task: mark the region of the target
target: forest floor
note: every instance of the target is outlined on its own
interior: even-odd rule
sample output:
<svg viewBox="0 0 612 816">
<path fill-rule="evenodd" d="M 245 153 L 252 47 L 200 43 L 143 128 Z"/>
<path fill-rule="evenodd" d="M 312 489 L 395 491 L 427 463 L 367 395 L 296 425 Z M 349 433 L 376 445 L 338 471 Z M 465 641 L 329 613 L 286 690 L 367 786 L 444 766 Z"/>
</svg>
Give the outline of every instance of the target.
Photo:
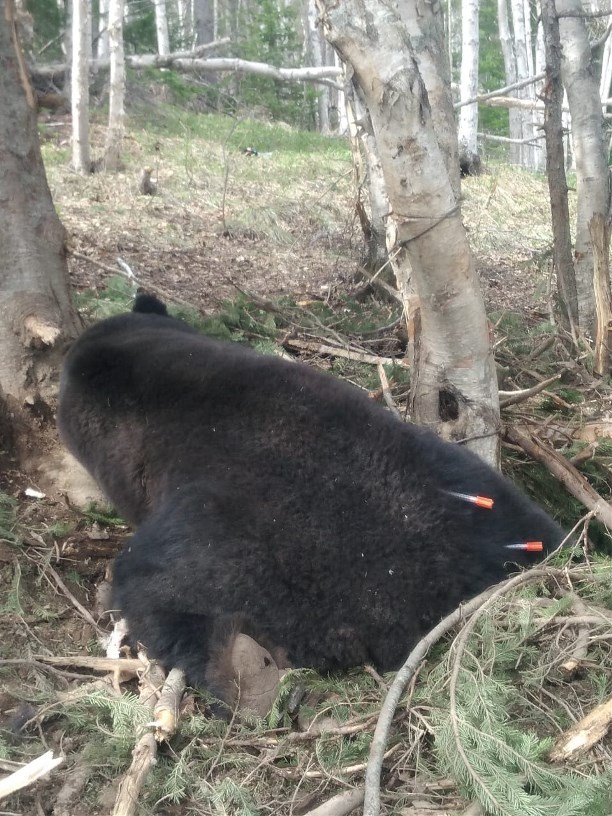
<svg viewBox="0 0 612 816">
<path fill-rule="evenodd" d="M 80 177 L 69 170 L 69 119 L 40 116 L 43 151 L 52 195 L 66 231 L 71 279 L 86 320 L 127 308 L 136 285 L 157 293 L 182 313 L 219 337 L 246 338 L 266 351 L 289 335 L 314 344 L 345 337 L 372 355 L 402 356 L 405 346 L 397 303 L 366 287 L 360 274 L 363 243 L 357 218 L 350 152 L 344 140 L 297 132 L 282 124 L 198 114 L 156 100 L 154 108 L 142 101 L 132 109 L 122 172 Z M 612 753 L 612 741 L 603 740 L 568 773 L 547 763 L 550 740 L 605 698 L 611 667 L 607 636 L 595 624 L 588 655 L 570 677 L 561 667 L 576 645 L 571 615 L 580 619 L 582 586 L 592 608 L 610 607 L 608 561 L 591 562 L 589 582 L 577 572 L 565 587 L 549 579 L 523 595 L 505 597 L 475 632 L 460 671 L 455 706 L 461 721 L 461 737 L 474 747 L 467 725 L 476 729 L 477 770 L 457 763 L 456 734 L 449 734 L 448 675 L 454 656 L 442 648 L 413 684 L 396 717 L 383 779 L 383 812 L 417 816 L 464 813 L 473 794 L 498 796 L 502 813 L 609 814 L 596 788 Z M 67 757 L 63 769 L 1 804 L 2 812 L 36 816 L 102 816 L 110 813 L 143 716 L 136 685 L 94 671 L 85 659 L 103 654 L 101 640 L 108 628 L 105 606 L 109 564 L 129 533 L 124 523 L 96 505 L 78 511 L 60 495 L 25 492 L 40 489 L 5 456 L 0 481 L 0 664 L 0 770 L 6 771 L 48 749 Z M 373 727 L 390 679 L 357 670 L 342 678 L 297 677 L 311 695 L 299 714 L 287 714 L 286 696 L 266 721 L 229 724 L 206 717 L 206 698 L 191 694 L 186 698 L 179 734 L 161 751 L 134 813 L 174 816 L 185 814 L 303 814 L 336 793 L 362 785 Z M 545 179 L 500 165 L 490 165 L 482 176 L 463 181 L 463 210 L 496 340 L 501 388 L 527 388 L 557 370 L 559 340 L 550 319 L 553 307 L 550 216 Z M 605 424 L 600 391 L 564 357 L 566 384 L 515 415 L 512 422 L 528 422 L 539 410 L 554 441 L 559 437 L 557 417 L 579 400 L 582 419 Z M 518 452 L 509 449 L 508 469 L 570 526 L 585 512 Z M 308 363 L 324 367 L 375 392 L 380 387 L 376 366 L 305 351 Z M 604 447 L 593 475 L 599 488 L 609 492 L 608 450 Z M 151 167 L 156 195 L 138 194 L 142 168 Z M 408 385 L 391 367 L 394 399 L 403 406 Z M 313 721 L 324 726 L 309 739 L 294 738 Z M 103 144 L 103 127 L 93 128 L 94 158 Z M 550 337 L 549 351 L 529 357 Z M 526 598 L 538 594 L 540 607 L 530 607 Z M 63 665 L 51 661 L 61 655 L 73 656 Z"/>
</svg>

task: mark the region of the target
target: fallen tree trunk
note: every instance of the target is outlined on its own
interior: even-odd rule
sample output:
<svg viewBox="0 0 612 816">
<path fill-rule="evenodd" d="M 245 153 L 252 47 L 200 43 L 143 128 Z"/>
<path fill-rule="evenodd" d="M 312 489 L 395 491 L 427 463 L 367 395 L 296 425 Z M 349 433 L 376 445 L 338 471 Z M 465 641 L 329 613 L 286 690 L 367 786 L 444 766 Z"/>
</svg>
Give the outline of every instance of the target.
<svg viewBox="0 0 612 816">
<path fill-rule="evenodd" d="M 302 68 L 280 68 L 269 64 L 233 58 L 203 58 L 197 55 L 202 50 L 198 48 L 198 52 L 180 52 L 164 55 L 151 54 L 139 55 L 126 55 L 125 60 L 126 66 L 134 69 L 157 68 L 165 68 L 187 73 L 192 72 L 215 73 L 231 72 L 257 75 L 283 81 L 300 82 L 304 81 L 330 85 L 343 89 L 342 84 L 338 80 L 341 75 L 341 69 L 335 66 L 306 67 Z M 30 68 L 33 84 L 52 82 L 57 85 L 63 85 L 68 71 L 67 64 L 58 63 L 47 65 L 32 65 Z M 89 60 L 90 71 L 102 71 L 109 70 L 109 60 Z M 226 43 L 221 40 L 209 45 L 218 45 Z"/>
</svg>

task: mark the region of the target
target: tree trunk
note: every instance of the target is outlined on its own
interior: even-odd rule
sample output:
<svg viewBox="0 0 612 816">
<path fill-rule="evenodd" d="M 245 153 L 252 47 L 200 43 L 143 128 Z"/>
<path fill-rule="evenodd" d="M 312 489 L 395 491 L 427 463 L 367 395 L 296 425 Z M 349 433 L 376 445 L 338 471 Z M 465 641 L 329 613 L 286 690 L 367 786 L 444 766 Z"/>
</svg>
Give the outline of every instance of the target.
<svg viewBox="0 0 612 816">
<path fill-rule="evenodd" d="M 560 67 L 561 53 L 558 25 L 555 8 L 555 0 L 541 0 L 541 12 L 544 41 L 546 52 L 546 80 L 542 94 L 545 102 L 544 129 L 546 140 L 546 164 L 550 198 L 553 236 L 553 259 L 556 271 L 559 294 L 564 305 L 569 326 L 575 341 L 578 321 L 578 306 L 575 275 L 572 256 L 569 212 L 563 143 L 562 108 L 563 92 Z"/>
<path fill-rule="evenodd" d="M 593 273 L 593 249 L 588 226 L 595 214 L 608 215 L 610 203 L 610 186 L 604 137 L 604 126 L 598 84 L 585 22 L 580 15 L 582 8 L 580 0 L 557 0 L 556 4 L 562 48 L 561 57 L 561 75 L 566 89 L 572 122 L 572 134 L 576 168 L 577 202 L 576 234 L 574 250 L 579 322 L 581 331 L 592 337 L 595 326 L 595 303 Z M 576 15 L 564 17 L 564 12 Z"/>
<path fill-rule="evenodd" d="M 170 53 L 170 48 L 169 33 L 167 17 L 166 0 L 153 0 L 155 11 L 155 16 L 158 54 L 163 56 Z"/>
<path fill-rule="evenodd" d="M 110 0 L 99 0 L 98 31 L 98 36 L 96 54 L 99 59 L 105 59 L 109 54 L 109 6 Z"/>
<path fill-rule="evenodd" d="M 546 72 L 546 55 L 542 22 L 541 15 L 537 25 L 535 64 L 535 74 L 539 75 Z M 539 172 L 545 172 L 546 166 L 546 156 L 545 143 L 540 139 L 534 149 L 534 169 Z M 543 115 L 538 111 L 533 111 L 533 117 L 534 135 L 541 136 L 543 125 Z M 544 82 L 539 80 L 534 86 L 535 98 L 539 99 L 542 93 Z"/>
<path fill-rule="evenodd" d="M 317 68 L 325 65 L 325 50 L 326 43 L 322 38 L 317 21 L 318 21 L 317 12 L 314 0 L 307 0 L 304 12 L 304 63 Z M 317 120 L 318 128 L 321 133 L 330 133 L 330 127 L 329 108 L 330 110 L 329 87 L 319 89 L 317 100 Z"/>
<path fill-rule="evenodd" d="M 384 178 L 371 121 L 368 113 L 359 97 L 359 89 L 351 82 L 346 98 L 347 111 L 349 115 L 349 131 L 353 148 L 353 163 L 358 201 L 358 212 L 366 244 L 366 267 L 376 275 L 388 261 L 386 238 L 386 221 L 389 211 L 389 205 Z M 369 214 L 364 213 L 361 192 L 364 187 L 367 192 L 369 207 Z M 389 275 L 383 275 L 384 282 L 390 283 L 394 272 L 389 268 Z"/>
<path fill-rule="evenodd" d="M 523 0 L 511 0 L 512 15 L 514 34 L 514 43 L 517 67 L 517 82 L 530 77 L 528 49 L 531 48 L 531 43 L 527 41 L 527 34 Z M 531 139 L 533 135 L 532 113 L 527 110 L 521 113 L 522 139 Z M 524 144 L 521 148 L 521 164 L 532 170 L 534 165 L 533 148 L 528 144 Z M 518 96 L 523 99 L 532 99 L 532 86 L 526 86 L 518 91 Z"/>
<path fill-rule="evenodd" d="M 398 11 L 407 30 L 413 52 L 417 61 L 418 70 L 427 91 L 434 130 L 440 147 L 453 192 L 460 196 L 460 179 L 457 134 L 457 128 L 451 92 L 451 70 L 445 43 L 444 24 L 441 5 L 434 3 L 415 4 L 414 0 L 398 0 Z"/>
<path fill-rule="evenodd" d="M 89 131 L 89 83 L 88 70 L 91 42 L 87 35 L 88 29 L 87 21 L 89 16 L 88 0 L 74 0 L 72 7 L 72 75 L 71 79 L 72 101 L 72 145 L 73 167 L 78 173 L 87 174 L 91 171 Z"/>
<path fill-rule="evenodd" d="M 479 22 L 479 0 L 462 0 L 462 46 L 460 92 L 461 101 L 474 98 L 478 94 Z M 470 104 L 460 108 L 458 131 L 459 153 L 462 166 L 471 167 L 477 154 L 478 108 L 478 104 Z"/>
<path fill-rule="evenodd" d="M 470 447 L 492 464 L 498 461 L 499 418 L 496 377 L 490 347 L 484 306 L 460 214 L 459 200 L 453 190 L 433 126 L 428 94 L 419 75 L 407 31 L 392 5 L 377 0 L 318 0 L 325 34 L 353 71 L 353 78 L 366 102 L 372 122 L 391 207 L 389 218 L 389 251 L 407 255 L 412 270 L 418 308 L 412 311 L 422 327 L 412 354 L 417 364 L 412 373 L 413 419 L 437 430 L 446 438 L 466 441 Z"/>
<path fill-rule="evenodd" d="M 214 41 L 215 35 L 214 6 L 214 0 L 194 0 L 193 8 L 194 12 L 194 30 L 196 41 L 196 45 L 203 45 Z"/>
<path fill-rule="evenodd" d="M 0 97 L 3 103 L 0 109 L 0 234 L 3 238 L 0 256 L 0 401 L 7 405 L 17 421 L 21 420 L 29 426 L 33 420 L 52 416 L 51 404 L 56 385 L 62 341 L 77 335 L 79 320 L 70 302 L 67 264 L 64 253 L 65 232 L 55 212 L 46 179 L 38 140 L 35 99 L 29 81 L 29 74 L 16 38 L 12 0 L 0 0 Z"/>
<path fill-rule="evenodd" d="M 109 13 L 110 82 L 109 107 L 109 121 L 106 139 L 104 158 L 104 164 L 105 170 L 113 172 L 118 169 L 124 131 L 125 64 L 124 57 L 123 32 L 124 0 L 110 0 Z"/>
<path fill-rule="evenodd" d="M 510 31 L 507 4 L 507 0 L 498 0 L 497 6 L 498 12 L 498 27 L 501 47 L 504 63 L 506 86 L 512 85 L 517 82 L 517 67 L 513 41 Z M 509 138 L 518 141 L 522 140 L 522 121 L 520 111 L 511 107 L 509 111 Z M 520 164 L 521 158 L 521 147 L 516 143 L 509 146 L 509 160 L 511 164 Z"/>
</svg>

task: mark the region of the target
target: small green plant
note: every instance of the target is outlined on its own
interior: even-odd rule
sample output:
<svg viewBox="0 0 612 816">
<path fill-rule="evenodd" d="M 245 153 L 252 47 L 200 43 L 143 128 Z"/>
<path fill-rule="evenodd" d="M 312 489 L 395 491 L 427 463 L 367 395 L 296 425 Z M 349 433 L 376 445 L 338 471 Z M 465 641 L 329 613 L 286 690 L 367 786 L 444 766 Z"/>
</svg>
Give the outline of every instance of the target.
<svg viewBox="0 0 612 816">
<path fill-rule="evenodd" d="M 4 492 L 0 492 L 0 539 L 10 543 L 16 543 L 18 539 L 15 532 L 17 512 L 17 503 L 15 499 Z"/>
<path fill-rule="evenodd" d="M 115 527 L 124 527 L 126 522 L 111 508 L 102 508 L 95 502 L 91 502 L 82 512 L 84 516 L 93 522 L 106 526 Z"/>
<path fill-rule="evenodd" d="M 107 279 L 104 289 L 100 291 L 86 290 L 76 293 L 75 299 L 78 308 L 92 319 L 99 320 L 127 311 L 131 310 L 133 303 L 133 298 L 137 287 L 123 275 L 118 274 Z"/>
</svg>

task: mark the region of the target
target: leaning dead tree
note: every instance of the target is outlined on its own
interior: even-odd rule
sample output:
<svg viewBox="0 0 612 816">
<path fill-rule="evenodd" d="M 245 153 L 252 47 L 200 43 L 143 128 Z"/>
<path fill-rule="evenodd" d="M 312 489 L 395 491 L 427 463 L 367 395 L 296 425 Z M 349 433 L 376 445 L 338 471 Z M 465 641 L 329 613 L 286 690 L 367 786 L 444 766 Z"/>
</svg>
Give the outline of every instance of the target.
<svg viewBox="0 0 612 816">
<path fill-rule="evenodd" d="M 490 347 L 485 311 L 461 215 L 459 198 L 451 180 L 435 129 L 427 91 L 420 75 L 407 30 L 395 7 L 373 0 L 318 0 L 324 32 L 346 63 L 366 105 L 371 119 L 390 204 L 388 223 L 388 245 L 394 260 L 411 329 L 413 361 L 412 400 L 413 416 L 417 422 L 437 428 L 446 438 L 465 441 L 488 462 L 498 462 L 499 422 L 496 376 Z M 406 4 L 405 14 L 414 14 L 413 25 L 418 26 L 417 12 Z"/>
</svg>

